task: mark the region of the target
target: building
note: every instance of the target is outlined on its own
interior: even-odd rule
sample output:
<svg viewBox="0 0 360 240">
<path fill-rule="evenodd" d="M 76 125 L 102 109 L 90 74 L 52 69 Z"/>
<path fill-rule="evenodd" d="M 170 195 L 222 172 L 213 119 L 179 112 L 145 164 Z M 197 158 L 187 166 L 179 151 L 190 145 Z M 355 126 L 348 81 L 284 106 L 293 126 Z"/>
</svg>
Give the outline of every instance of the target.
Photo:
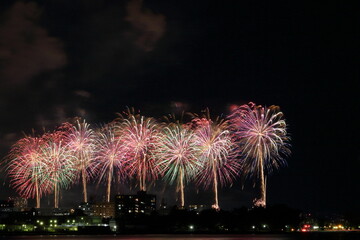
<svg viewBox="0 0 360 240">
<path fill-rule="evenodd" d="M 171 208 L 169 208 L 164 198 L 163 198 L 161 202 L 159 207 L 158 212 L 161 215 L 169 215 L 169 214 L 171 210 Z"/>
<path fill-rule="evenodd" d="M 92 214 L 89 215 L 105 218 L 111 218 L 115 217 L 115 207 L 113 202 L 104 202 L 100 203 L 95 203 L 91 204 L 91 206 Z"/>
<path fill-rule="evenodd" d="M 43 216 L 69 216 L 73 211 L 73 209 L 69 208 L 39 208 L 38 211 L 38 215 Z"/>
<path fill-rule="evenodd" d="M 84 214 L 88 216 L 92 216 L 94 215 L 93 212 L 92 205 L 96 205 L 95 204 L 91 204 L 87 202 L 83 202 L 79 204 L 78 209 L 82 210 Z"/>
<path fill-rule="evenodd" d="M 114 214 L 118 217 L 119 216 L 131 214 L 147 214 L 147 215 L 156 210 L 156 196 L 151 194 L 148 194 L 144 191 L 140 191 L 135 195 L 116 195 L 115 198 L 115 210 L 116 214 Z"/>
<path fill-rule="evenodd" d="M 84 214 L 88 216 L 92 216 L 104 218 L 113 218 L 115 215 L 115 206 L 113 202 L 107 203 L 109 202 L 85 203 L 83 202 L 78 205 L 78 209 L 80 209 L 83 213 Z"/>
</svg>

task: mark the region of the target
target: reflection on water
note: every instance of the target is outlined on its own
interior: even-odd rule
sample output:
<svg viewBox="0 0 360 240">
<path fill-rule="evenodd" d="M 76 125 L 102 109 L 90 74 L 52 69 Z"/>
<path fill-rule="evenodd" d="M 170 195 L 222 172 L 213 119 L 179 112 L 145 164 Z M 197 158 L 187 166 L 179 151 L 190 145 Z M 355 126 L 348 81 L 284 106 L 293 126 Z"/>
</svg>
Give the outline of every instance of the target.
<svg viewBox="0 0 360 240">
<path fill-rule="evenodd" d="M 86 236 L 68 235 L 64 236 L 58 235 L 48 235 L 26 236 L 0 236 L 0 240 L 6 240 L 4 239 L 15 240 L 96 240 L 94 239 L 100 240 L 104 239 L 105 240 L 180 240 L 184 239 L 189 240 L 355 240 L 360 239 L 360 232 L 353 232 L 351 233 L 343 232 L 341 233 L 310 233 L 288 234 L 283 234 L 279 235 L 273 234 L 266 235 L 268 234 L 236 235 L 133 235 L 129 236 L 119 235 L 92 235 Z"/>
</svg>

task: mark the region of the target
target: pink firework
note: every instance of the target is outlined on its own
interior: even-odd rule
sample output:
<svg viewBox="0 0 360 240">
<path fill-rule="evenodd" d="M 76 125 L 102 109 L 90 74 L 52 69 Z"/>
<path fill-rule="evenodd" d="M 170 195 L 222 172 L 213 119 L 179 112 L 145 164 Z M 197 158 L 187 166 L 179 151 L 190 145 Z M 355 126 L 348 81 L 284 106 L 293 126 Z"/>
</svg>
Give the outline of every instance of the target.
<svg viewBox="0 0 360 240">
<path fill-rule="evenodd" d="M 84 202 L 87 202 L 87 183 L 92 176 L 93 176 L 94 170 L 92 167 L 93 165 L 96 142 L 95 134 L 88 124 L 84 121 L 80 122 L 77 119 L 76 125 L 71 127 L 68 131 L 65 132 L 66 134 L 64 138 L 67 143 L 70 150 L 75 157 L 75 167 L 80 174 L 78 174 L 78 181 L 81 177 L 83 188 L 83 192 Z"/>
<path fill-rule="evenodd" d="M 286 163 L 283 157 L 289 155 L 289 137 L 287 133 L 286 124 L 282 113 L 277 106 L 263 107 L 261 105 L 257 106 L 253 103 L 249 103 L 241 106 L 235 109 L 230 116 L 230 121 L 235 132 L 242 152 L 243 166 L 243 170 L 246 175 L 253 176 L 260 178 L 261 190 L 261 198 L 255 201 L 256 205 L 266 207 L 266 179 L 265 174 L 270 173 L 274 170 L 286 164 Z"/>
<path fill-rule="evenodd" d="M 161 133 L 160 143 L 156 151 L 156 156 L 158 160 L 158 165 L 160 169 L 160 172 L 169 183 L 171 184 L 176 181 L 178 191 L 180 190 L 181 207 L 184 207 L 185 203 L 184 198 L 184 185 L 196 175 L 202 166 L 197 159 L 198 153 L 198 149 L 195 140 L 195 134 L 191 129 L 185 128 L 179 124 L 170 124 L 169 126 L 165 127 Z"/>
<path fill-rule="evenodd" d="M 43 138 L 45 142 L 41 149 L 41 157 L 46 165 L 46 170 L 41 176 L 49 187 L 52 186 L 54 193 L 54 207 L 57 208 L 59 207 L 59 197 L 60 189 L 64 188 L 68 188 L 75 180 L 77 171 L 76 166 L 76 158 L 69 144 L 67 137 L 73 126 L 72 124 L 66 122 L 59 126 L 55 131 L 43 134 Z"/>
<path fill-rule="evenodd" d="M 40 209 L 40 200 L 41 196 L 47 193 L 51 190 L 46 183 L 41 177 L 43 172 L 47 170 L 47 166 L 43 160 L 41 156 L 41 149 L 45 144 L 44 140 L 40 137 L 32 137 L 28 136 L 21 139 L 15 143 L 12 147 L 10 152 L 8 156 L 9 161 L 8 170 L 8 174 L 10 178 L 11 186 L 18 192 L 21 197 L 28 198 L 36 198 L 36 207 Z"/>
<path fill-rule="evenodd" d="M 218 120 L 214 122 L 209 118 L 195 118 L 192 125 L 196 127 L 195 134 L 195 139 L 197 147 L 200 153 L 199 156 L 199 160 L 203 166 L 197 177 L 198 183 L 204 185 L 206 188 L 212 185 L 215 196 L 215 202 L 212 207 L 219 210 L 218 193 L 218 184 L 224 185 L 227 184 L 231 184 L 233 180 L 239 173 L 240 165 L 236 158 L 236 149 L 231 132 L 228 129 L 228 125 L 226 121 L 220 121 Z"/>
<path fill-rule="evenodd" d="M 54 130 L 55 131 L 50 132 L 46 132 L 42 137 L 45 141 L 49 141 L 59 143 L 57 142 L 61 142 L 63 146 L 67 144 L 67 136 L 72 129 L 73 129 L 74 125 L 68 122 L 64 122 L 66 123 L 63 123 Z"/>
<path fill-rule="evenodd" d="M 125 156 L 124 145 L 119 137 L 115 136 L 114 126 L 111 123 L 100 130 L 97 134 L 97 150 L 96 155 L 95 162 L 91 167 L 96 170 L 99 181 L 105 180 L 107 185 L 106 198 L 108 203 L 110 202 L 111 190 L 111 185 L 114 175 L 115 174 L 119 174 L 120 178 L 125 177 L 125 166 L 126 160 Z"/>
<path fill-rule="evenodd" d="M 121 137 L 122 142 L 125 146 L 126 156 L 128 160 L 128 168 L 130 176 L 136 176 L 139 182 L 140 190 L 142 191 L 146 191 L 146 181 L 151 181 L 157 178 L 158 173 L 158 169 L 156 165 L 156 160 L 154 155 L 154 151 L 159 142 L 160 134 L 158 125 L 154 119 L 145 117 L 143 116 L 130 114 L 127 118 L 121 121 L 118 126 L 117 132 Z"/>
<path fill-rule="evenodd" d="M 46 171 L 42 172 L 40 176 L 50 188 L 52 184 L 54 193 L 54 207 L 57 208 L 59 207 L 59 197 L 60 189 L 64 188 L 68 188 L 74 181 L 76 177 L 77 170 L 75 164 L 76 159 L 69 148 L 67 144 L 63 144 L 63 141 L 53 140 L 55 141 L 49 140 L 41 149 L 41 157 L 46 165 Z"/>
</svg>

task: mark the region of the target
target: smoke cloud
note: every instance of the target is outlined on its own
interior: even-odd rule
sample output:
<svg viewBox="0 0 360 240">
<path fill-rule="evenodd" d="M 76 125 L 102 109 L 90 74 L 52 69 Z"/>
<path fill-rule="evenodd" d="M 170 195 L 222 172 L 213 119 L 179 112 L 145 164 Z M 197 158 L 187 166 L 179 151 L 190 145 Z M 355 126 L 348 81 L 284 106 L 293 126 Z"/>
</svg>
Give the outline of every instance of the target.
<svg viewBox="0 0 360 240">
<path fill-rule="evenodd" d="M 165 31 L 166 25 L 165 17 L 163 15 L 154 13 L 149 9 L 143 8 L 143 0 L 130 0 L 127 6 L 127 15 L 124 19 L 131 24 L 134 30 L 132 34 L 136 37 L 135 43 L 138 47 L 148 52 L 153 50 L 157 41 L 162 37 Z"/>
<path fill-rule="evenodd" d="M 37 4 L 32 2 L 27 3 L 17 2 L 5 13 L 5 19 L 0 27 L 0 77 L 7 82 L 16 85 L 26 83 L 33 77 L 43 72 L 53 70 L 61 67 L 65 65 L 67 61 L 66 55 L 63 49 L 62 43 L 59 39 L 49 36 L 47 30 L 40 26 L 38 22 L 41 15 L 41 11 Z"/>
</svg>

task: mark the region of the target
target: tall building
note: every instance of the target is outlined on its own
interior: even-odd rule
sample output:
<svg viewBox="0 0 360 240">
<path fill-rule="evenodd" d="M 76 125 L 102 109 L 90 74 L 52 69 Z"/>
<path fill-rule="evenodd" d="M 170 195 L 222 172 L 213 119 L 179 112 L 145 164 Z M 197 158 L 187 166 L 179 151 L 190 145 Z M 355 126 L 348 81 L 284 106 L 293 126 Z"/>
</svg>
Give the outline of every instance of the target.
<svg viewBox="0 0 360 240">
<path fill-rule="evenodd" d="M 148 194 L 144 191 L 140 191 L 135 195 L 116 195 L 115 198 L 115 214 L 117 217 L 119 216 L 131 214 L 150 214 L 151 212 L 156 210 L 156 196 L 151 194 Z"/>
</svg>

